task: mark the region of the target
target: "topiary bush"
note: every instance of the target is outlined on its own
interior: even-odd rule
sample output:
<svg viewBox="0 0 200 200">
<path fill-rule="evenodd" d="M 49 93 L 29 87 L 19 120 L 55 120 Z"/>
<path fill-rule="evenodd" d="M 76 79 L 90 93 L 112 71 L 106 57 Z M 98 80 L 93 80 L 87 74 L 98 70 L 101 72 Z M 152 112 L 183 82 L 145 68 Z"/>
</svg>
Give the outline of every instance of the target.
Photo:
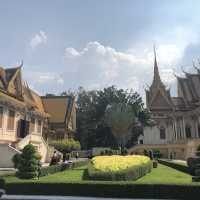
<svg viewBox="0 0 200 200">
<path fill-rule="evenodd" d="M 13 156 L 12 161 L 14 165 L 14 168 L 17 169 L 20 163 L 20 159 L 21 157 L 20 153 L 17 153 Z"/>
<path fill-rule="evenodd" d="M 29 144 L 25 146 L 21 154 L 14 155 L 13 160 L 15 167 L 19 170 L 16 172 L 16 176 L 20 178 L 28 179 L 36 177 L 38 172 L 38 162 L 40 161 L 40 157 L 36 150 L 32 144 Z"/>
<path fill-rule="evenodd" d="M 102 180 L 106 181 L 109 180 L 116 181 L 120 181 L 135 180 L 143 176 L 151 171 L 152 167 L 152 162 L 149 157 L 143 156 L 139 156 L 135 155 L 131 156 L 119 156 L 113 155 L 115 156 L 97 156 L 95 157 L 89 162 L 88 167 L 88 175 L 89 179 L 96 180 Z"/>
</svg>

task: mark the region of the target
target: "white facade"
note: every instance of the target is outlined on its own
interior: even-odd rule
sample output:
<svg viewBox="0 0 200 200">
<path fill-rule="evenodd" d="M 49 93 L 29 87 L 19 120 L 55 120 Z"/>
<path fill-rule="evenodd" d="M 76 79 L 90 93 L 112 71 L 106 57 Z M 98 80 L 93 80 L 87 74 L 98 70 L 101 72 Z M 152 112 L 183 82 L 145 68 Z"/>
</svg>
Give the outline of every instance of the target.
<svg viewBox="0 0 200 200">
<path fill-rule="evenodd" d="M 20 137 L 19 132 L 20 132 L 18 124 L 20 120 L 24 120 L 26 118 L 27 122 L 29 121 L 31 124 L 31 118 L 33 118 L 33 116 L 31 116 L 31 113 L 26 113 L 26 114 L 8 107 L 0 104 L 0 109 L 3 109 L 3 112 L 1 116 L 0 137 L 0 145 L 2 144 L 1 148 L 4 148 L 4 152 L 5 150 L 5 144 L 7 144 L 9 150 L 10 147 L 14 148 L 8 152 L 7 156 L 9 157 L 9 152 L 14 152 L 13 149 L 19 150 L 23 149 L 24 146 L 30 143 L 33 144 L 38 151 L 42 157 L 42 161 L 45 162 L 48 148 L 42 136 L 43 124 L 43 123 L 42 119 L 35 116 L 35 123 L 30 125 L 34 127 L 33 129 L 29 127 L 28 134 L 23 137 Z M 13 111 L 14 113 L 14 119 L 13 128 L 8 128 L 9 118 L 9 111 Z M 6 161 L 2 166 L 7 165 L 8 165 Z M 3 160 L 4 159 L 0 156 L 1 160 Z M 1 168 L 1 164 L 0 162 L 0 166 Z"/>
</svg>

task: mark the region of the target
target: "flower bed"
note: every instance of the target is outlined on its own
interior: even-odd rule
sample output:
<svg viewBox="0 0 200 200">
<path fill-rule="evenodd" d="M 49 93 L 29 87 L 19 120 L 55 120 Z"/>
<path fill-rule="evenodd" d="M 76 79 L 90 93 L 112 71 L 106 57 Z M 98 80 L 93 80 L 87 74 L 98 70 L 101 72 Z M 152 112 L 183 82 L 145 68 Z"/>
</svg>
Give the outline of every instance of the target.
<svg viewBox="0 0 200 200">
<path fill-rule="evenodd" d="M 115 155 L 113 156 L 98 156 L 93 158 L 88 165 L 88 176 L 90 179 L 99 180 L 135 180 L 143 176 L 152 170 L 152 163 L 149 157 L 143 156 L 134 155 L 130 156 L 123 156 Z"/>
</svg>

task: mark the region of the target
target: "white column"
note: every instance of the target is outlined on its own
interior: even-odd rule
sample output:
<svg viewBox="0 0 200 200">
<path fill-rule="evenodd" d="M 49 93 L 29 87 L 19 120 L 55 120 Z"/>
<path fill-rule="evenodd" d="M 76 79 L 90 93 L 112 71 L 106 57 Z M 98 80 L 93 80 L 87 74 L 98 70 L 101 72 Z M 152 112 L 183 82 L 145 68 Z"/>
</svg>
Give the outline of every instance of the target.
<svg viewBox="0 0 200 200">
<path fill-rule="evenodd" d="M 185 126 L 185 120 L 183 116 L 183 122 L 182 120 L 183 124 L 183 138 L 186 139 Z"/>
<path fill-rule="evenodd" d="M 177 124 L 177 120 L 175 118 L 175 131 L 176 135 L 175 133 L 176 137 L 176 140 L 178 140 L 178 135 Z"/>
</svg>

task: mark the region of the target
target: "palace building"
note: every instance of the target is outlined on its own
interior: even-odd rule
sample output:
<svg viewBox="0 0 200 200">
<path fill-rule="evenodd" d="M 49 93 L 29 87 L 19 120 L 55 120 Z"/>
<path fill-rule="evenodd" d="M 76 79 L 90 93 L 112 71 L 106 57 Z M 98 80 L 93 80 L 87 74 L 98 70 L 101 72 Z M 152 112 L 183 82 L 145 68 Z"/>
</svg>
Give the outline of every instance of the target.
<svg viewBox="0 0 200 200">
<path fill-rule="evenodd" d="M 146 149 L 154 149 L 159 150 L 164 157 L 169 158 L 182 159 L 186 159 L 191 156 L 195 155 L 197 147 L 200 143 L 200 69 L 194 66 L 196 70 L 195 74 L 184 72 L 186 76 L 182 77 L 176 76 L 177 80 L 177 97 L 171 97 L 170 92 L 163 83 L 160 77 L 159 72 L 156 55 L 156 52 L 154 51 L 155 55 L 154 66 L 154 72 L 153 81 L 150 87 L 146 91 L 146 101 L 147 107 L 151 113 L 151 125 L 144 127 L 144 133 L 138 137 L 138 145 L 135 146 L 130 150 L 137 153 L 142 153 Z"/>
<path fill-rule="evenodd" d="M 20 151 L 26 145 L 30 143 L 33 144 L 42 157 L 42 162 L 46 162 L 50 159 L 53 149 L 49 147 L 46 140 L 50 135 L 51 130 L 54 130 L 54 135 L 53 139 L 61 139 L 68 135 L 72 134 L 76 129 L 76 122 L 75 124 L 76 112 L 75 101 L 73 97 L 68 97 L 64 96 L 58 97 L 40 97 L 36 92 L 29 88 L 28 84 L 23 82 L 21 73 L 22 65 L 17 67 L 4 69 L 5 68 L 0 67 L 0 167 L 13 167 L 12 159 L 13 155 Z M 47 133 L 45 138 L 43 133 Z"/>
</svg>

